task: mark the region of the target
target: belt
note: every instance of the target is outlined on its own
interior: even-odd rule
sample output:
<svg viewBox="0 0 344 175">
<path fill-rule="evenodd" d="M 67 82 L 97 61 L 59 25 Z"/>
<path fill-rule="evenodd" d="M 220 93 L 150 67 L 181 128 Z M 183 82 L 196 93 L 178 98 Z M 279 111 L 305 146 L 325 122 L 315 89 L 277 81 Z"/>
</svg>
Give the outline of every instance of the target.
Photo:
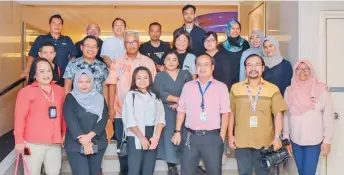
<svg viewBox="0 0 344 175">
<path fill-rule="evenodd" d="M 214 132 L 220 133 L 220 129 L 208 130 L 193 130 L 189 128 L 185 128 L 188 129 L 186 130 L 198 136 L 202 136 L 212 133 L 216 133 Z"/>
</svg>

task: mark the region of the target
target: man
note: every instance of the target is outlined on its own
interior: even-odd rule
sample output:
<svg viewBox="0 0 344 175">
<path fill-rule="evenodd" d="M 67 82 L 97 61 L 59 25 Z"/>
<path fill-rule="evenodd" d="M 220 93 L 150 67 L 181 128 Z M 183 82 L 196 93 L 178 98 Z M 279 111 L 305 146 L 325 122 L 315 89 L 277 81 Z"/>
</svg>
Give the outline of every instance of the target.
<svg viewBox="0 0 344 175">
<path fill-rule="evenodd" d="M 149 25 L 149 35 L 151 40 L 141 45 L 139 50 L 140 52 L 141 53 L 151 58 L 154 62 L 158 71 L 163 71 L 164 69 L 162 58 L 162 56 L 166 53 L 171 49 L 169 44 L 160 40 L 162 26 L 158 22 L 154 22 Z"/>
<path fill-rule="evenodd" d="M 235 149 L 235 153 L 239 170 L 239 174 L 244 175 L 252 175 L 254 169 L 256 175 L 268 175 L 269 171 L 261 167 L 259 160 L 258 160 L 261 156 L 259 148 L 268 147 L 273 144 L 274 150 L 279 150 L 282 145 L 281 141 L 282 123 L 282 119 L 283 111 L 287 110 L 287 106 L 277 86 L 264 80 L 262 77 L 265 65 L 263 60 L 259 55 L 253 54 L 246 59 L 244 64 L 246 68 L 247 79 L 246 80 L 233 85 L 230 94 L 231 107 L 232 111 L 230 115 L 229 128 L 228 134 L 229 140 L 229 146 L 233 149 Z"/>
<path fill-rule="evenodd" d="M 64 22 L 64 21 L 60 15 L 57 14 L 50 17 L 49 22 L 50 27 L 49 34 L 45 35 L 41 35 L 36 38 L 29 52 L 26 67 L 22 74 L 22 77 L 28 77 L 28 74 L 31 68 L 32 63 L 38 56 L 39 49 L 44 43 L 48 41 L 52 41 L 54 43 L 56 50 L 56 54 L 55 61 L 57 65 L 61 68 L 61 72 L 63 73 L 68 63 L 68 61 L 76 56 L 76 50 L 74 45 L 73 42 L 70 37 L 62 35 L 61 33 Z"/>
<path fill-rule="evenodd" d="M 102 62 L 96 59 L 96 56 L 99 49 L 98 39 L 96 37 L 92 36 L 87 36 L 82 40 L 81 45 L 81 49 L 83 53 L 83 56 L 76 59 L 71 60 L 68 64 L 65 72 L 63 77 L 65 80 L 65 93 L 68 94 L 72 89 L 73 82 L 75 74 L 76 74 L 77 70 L 82 69 L 87 69 L 91 71 L 93 73 L 95 86 L 98 92 L 101 93 L 103 92 L 103 83 L 108 75 L 108 70 L 105 64 Z"/>
<path fill-rule="evenodd" d="M 230 110 L 229 105 L 229 95 L 227 87 L 225 84 L 216 80 L 212 77 L 213 73 L 215 60 L 207 54 L 203 54 L 195 60 L 197 73 L 199 78 L 185 84 L 179 100 L 179 104 L 177 116 L 176 128 L 175 133 L 172 138 L 172 142 L 177 145 L 182 143 L 181 168 L 181 174 L 186 175 L 192 175 L 196 174 L 200 159 L 202 159 L 206 168 L 207 174 L 216 175 L 222 175 L 222 163 L 223 143 L 226 135 L 228 124 L 228 119 Z M 181 141 L 181 129 L 185 119 L 186 135 Z"/>
<path fill-rule="evenodd" d="M 115 60 L 124 56 L 126 51 L 125 52 L 124 39 L 123 41 L 126 25 L 125 19 L 117 18 L 112 22 L 112 27 L 114 35 L 114 37 L 107 38 L 104 42 L 102 47 L 101 50 L 101 56 L 108 67 L 109 69 L 113 60 Z"/>
<path fill-rule="evenodd" d="M 123 123 L 121 115 L 122 109 L 122 105 L 124 101 L 125 95 L 129 90 L 131 85 L 133 71 L 140 66 L 144 66 L 148 68 L 151 72 L 154 80 L 156 73 L 156 69 L 154 63 L 150 58 L 139 53 L 139 33 L 132 31 L 127 31 L 125 34 L 125 44 L 126 54 L 121 58 L 116 60 L 111 63 L 109 75 L 105 83 L 109 85 L 109 96 L 108 100 L 109 106 L 109 118 L 114 121 L 114 132 L 117 139 L 117 147 L 119 148 L 121 144 L 123 133 Z M 120 175 L 126 175 L 128 172 L 128 162 L 127 157 L 119 157 L 120 165 Z"/>
<path fill-rule="evenodd" d="M 96 59 L 98 59 L 100 61 L 104 62 L 102 57 L 100 55 L 101 50 L 103 42 L 99 37 L 101 31 L 99 25 L 95 23 L 90 23 L 92 24 L 88 24 L 86 28 L 86 33 L 87 37 L 88 35 L 96 37 L 98 39 L 99 47 L 98 54 L 97 52 Z M 78 58 L 82 56 L 83 54 L 81 48 L 81 42 L 83 41 L 78 41 L 80 42 L 75 43 L 75 45 L 77 53 L 76 58 Z"/>
<path fill-rule="evenodd" d="M 191 50 L 193 54 L 197 57 L 205 52 L 204 44 L 203 44 L 202 40 L 204 36 L 206 31 L 196 25 L 194 19 L 195 19 L 196 7 L 192 5 L 187 5 L 183 7 L 182 12 L 184 21 L 184 25 L 180 28 L 179 28 L 174 31 L 173 36 L 175 36 L 176 32 L 180 30 L 185 31 L 186 31 L 191 34 L 192 45 Z"/>
</svg>

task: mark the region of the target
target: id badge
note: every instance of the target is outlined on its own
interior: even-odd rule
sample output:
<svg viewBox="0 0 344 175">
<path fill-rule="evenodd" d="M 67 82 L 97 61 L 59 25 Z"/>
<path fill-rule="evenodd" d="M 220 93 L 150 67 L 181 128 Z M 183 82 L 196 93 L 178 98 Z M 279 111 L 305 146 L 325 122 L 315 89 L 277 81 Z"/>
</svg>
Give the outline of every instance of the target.
<svg viewBox="0 0 344 175">
<path fill-rule="evenodd" d="M 257 116 L 250 116 L 250 127 L 253 128 L 258 127 L 257 118 Z"/>
<path fill-rule="evenodd" d="M 53 119 L 57 117 L 57 113 L 56 108 L 55 106 L 50 106 L 49 109 L 49 118 Z"/>
<path fill-rule="evenodd" d="M 206 113 L 205 112 L 201 112 L 200 116 L 200 120 L 203 122 L 205 122 L 207 119 Z"/>
</svg>

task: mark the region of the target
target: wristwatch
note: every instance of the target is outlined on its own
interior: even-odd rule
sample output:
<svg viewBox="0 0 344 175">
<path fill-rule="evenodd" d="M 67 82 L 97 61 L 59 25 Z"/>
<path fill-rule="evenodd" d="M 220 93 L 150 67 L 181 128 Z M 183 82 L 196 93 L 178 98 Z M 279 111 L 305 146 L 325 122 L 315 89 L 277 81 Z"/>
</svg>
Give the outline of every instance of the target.
<svg viewBox="0 0 344 175">
<path fill-rule="evenodd" d="M 283 136 L 280 134 L 276 135 L 275 134 L 275 138 L 282 140 L 283 140 Z"/>
<path fill-rule="evenodd" d="M 174 133 L 178 133 L 179 132 L 180 134 L 180 130 L 174 130 Z"/>
</svg>

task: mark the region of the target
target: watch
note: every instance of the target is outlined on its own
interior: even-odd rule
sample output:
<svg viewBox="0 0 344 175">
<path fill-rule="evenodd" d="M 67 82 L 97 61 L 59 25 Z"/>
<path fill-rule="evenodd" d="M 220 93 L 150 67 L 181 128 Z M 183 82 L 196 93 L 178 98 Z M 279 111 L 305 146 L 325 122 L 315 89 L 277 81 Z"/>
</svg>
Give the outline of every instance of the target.
<svg viewBox="0 0 344 175">
<path fill-rule="evenodd" d="M 280 133 L 279 135 L 275 135 L 275 138 L 282 140 L 283 140 L 283 137 Z"/>
<path fill-rule="evenodd" d="M 178 133 L 179 132 L 180 134 L 180 130 L 174 130 L 174 133 Z"/>
</svg>

